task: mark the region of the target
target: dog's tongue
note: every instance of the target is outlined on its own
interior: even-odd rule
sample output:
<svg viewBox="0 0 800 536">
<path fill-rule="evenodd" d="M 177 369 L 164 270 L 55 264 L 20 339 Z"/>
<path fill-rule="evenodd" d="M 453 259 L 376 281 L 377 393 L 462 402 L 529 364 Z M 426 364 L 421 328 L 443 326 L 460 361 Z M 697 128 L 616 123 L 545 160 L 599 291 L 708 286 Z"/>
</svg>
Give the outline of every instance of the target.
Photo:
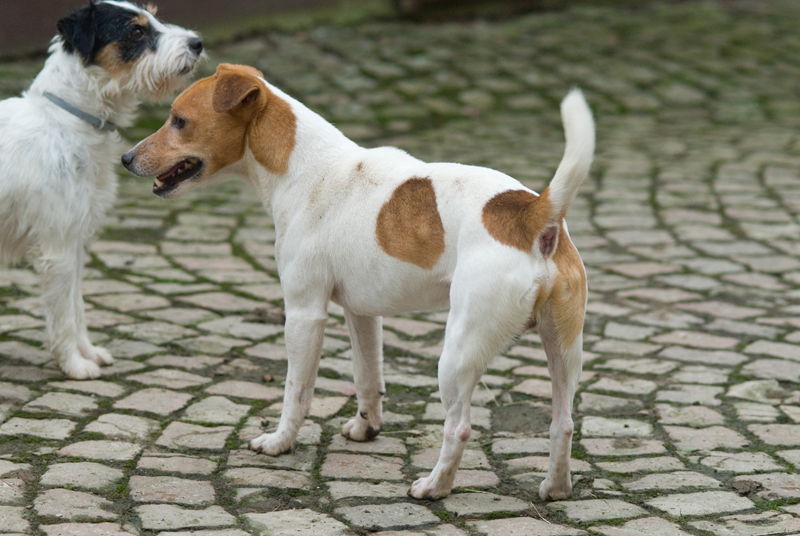
<svg viewBox="0 0 800 536">
<path fill-rule="evenodd" d="M 157 175 L 157 179 L 163 182 L 165 179 L 172 175 L 176 173 L 179 168 L 184 164 L 184 160 L 174 165 L 170 170 L 158 176 Z"/>
</svg>

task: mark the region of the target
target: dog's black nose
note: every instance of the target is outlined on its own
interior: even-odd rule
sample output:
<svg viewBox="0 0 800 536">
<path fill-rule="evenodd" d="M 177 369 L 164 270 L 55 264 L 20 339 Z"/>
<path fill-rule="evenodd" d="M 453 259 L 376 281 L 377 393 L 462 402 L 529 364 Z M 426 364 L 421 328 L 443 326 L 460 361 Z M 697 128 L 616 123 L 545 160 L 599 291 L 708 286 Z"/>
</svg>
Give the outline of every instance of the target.
<svg viewBox="0 0 800 536">
<path fill-rule="evenodd" d="M 204 45 L 202 38 L 193 38 L 188 41 L 188 46 L 193 53 L 199 56 L 202 53 Z"/>
<path fill-rule="evenodd" d="M 126 169 L 130 169 L 130 165 L 131 165 L 134 159 L 134 156 L 132 151 L 122 155 L 121 160 Z"/>
</svg>

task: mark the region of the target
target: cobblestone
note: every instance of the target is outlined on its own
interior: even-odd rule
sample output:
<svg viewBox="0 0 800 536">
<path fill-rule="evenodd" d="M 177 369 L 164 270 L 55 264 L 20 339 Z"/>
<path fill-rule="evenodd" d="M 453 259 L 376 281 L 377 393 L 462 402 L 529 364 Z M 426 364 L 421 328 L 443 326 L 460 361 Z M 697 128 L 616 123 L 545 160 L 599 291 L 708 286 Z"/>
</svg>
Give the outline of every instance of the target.
<svg viewBox="0 0 800 536">
<path fill-rule="evenodd" d="M 473 430 L 451 496 L 442 501 L 410 502 L 405 494 L 412 480 L 431 471 L 439 454 L 444 414 L 438 395 L 436 359 L 441 352 L 447 310 L 384 319 L 386 397 L 382 433 L 376 441 L 357 444 L 339 433 L 355 410 L 352 352 L 341 306 L 330 305 L 315 398 L 294 451 L 274 458 L 247 451 L 247 441 L 277 425 L 287 368 L 282 320 L 283 299 L 274 246 L 277 235 L 271 218 L 246 185 L 232 180 L 167 203 L 152 196 L 147 183 L 122 174 L 117 203 L 91 248 L 84 284 L 90 337 L 119 359 L 96 381 L 65 380 L 44 348 L 44 326 L 34 272 L 24 264 L 0 270 L 0 532 L 54 536 L 142 536 L 349 535 L 375 529 L 383 536 L 549 535 L 678 536 L 701 534 L 741 536 L 800 531 L 796 473 L 800 468 L 800 111 L 797 101 L 800 9 L 788 0 L 684 2 L 658 1 L 632 9 L 603 2 L 478 21 L 461 18 L 447 24 L 420 24 L 388 15 L 340 24 L 338 15 L 209 41 L 204 77 L 221 61 L 250 64 L 365 146 L 395 145 L 426 161 L 454 161 L 500 169 L 540 192 L 555 172 L 564 146 L 556 103 L 573 84 L 582 87 L 596 116 L 598 139 L 593 169 L 566 217 L 587 269 L 589 292 L 584 337 L 584 368 L 574 406 L 573 491 L 570 498 L 546 506 L 537 495 L 548 461 L 552 389 L 541 339 L 531 331 L 491 364 L 473 398 Z M 0 73 L 0 97 L 15 95 L 42 66 L 39 56 L 4 60 Z M 145 106 L 138 122 L 122 134 L 132 146 L 167 117 L 166 103 Z"/>
</svg>

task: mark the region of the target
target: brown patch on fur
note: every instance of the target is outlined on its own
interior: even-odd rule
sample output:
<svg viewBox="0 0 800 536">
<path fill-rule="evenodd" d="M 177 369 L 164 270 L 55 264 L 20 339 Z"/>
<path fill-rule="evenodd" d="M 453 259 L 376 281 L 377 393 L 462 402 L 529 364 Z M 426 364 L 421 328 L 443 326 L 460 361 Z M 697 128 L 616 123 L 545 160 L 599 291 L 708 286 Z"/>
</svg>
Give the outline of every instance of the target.
<svg viewBox="0 0 800 536">
<path fill-rule="evenodd" d="M 97 64 L 105 70 L 115 78 L 119 77 L 131 67 L 122 61 L 120 52 L 117 43 L 110 43 L 97 53 L 96 60 Z"/>
<path fill-rule="evenodd" d="M 359 163 L 356 167 L 356 171 L 360 172 L 361 171 L 363 170 L 363 162 L 359 162 Z"/>
<path fill-rule="evenodd" d="M 135 154 L 142 175 L 152 176 L 165 172 L 177 163 L 189 157 L 195 157 L 203 160 L 204 168 L 197 181 L 243 159 L 248 142 L 258 161 L 273 172 L 285 172 L 288 167 L 288 160 L 294 145 L 295 119 L 290 109 L 286 112 L 289 104 L 276 96 L 257 78 L 262 76 L 256 69 L 242 66 L 220 65 L 216 75 L 196 81 L 174 101 L 169 120 L 157 132 L 139 144 Z M 175 117 L 184 120 L 186 125 L 178 129 L 174 122 Z M 276 147 L 268 147 L 273 142 Z"/>
<path fill-rule="evenodd" d="M 552 257 L 557 270 L 553 278 L 552 285 L 548 288 L 543 285 L 539 286 L 530 317 L 526 329 L 533 329 L 537 327 L 543 310 L 549 303 L 561 346 L 565 350 L 570 347 L 583 328 L 587 291 L 585 270 L 578 252 L 565 231 L 562 223 L 559 230 L 559 238 L 555 252 Z"/>
<path fill-rule="evenodd" d="M 218 68 L 215 78 L 213 105 L 215 111 L 228 113 L 249 122 L 248 136 L 250 148 L 258 162 L 272 173 L 283 174 L 288 170 L 290 158 L 295 146 L 296 126 L 296 118 L 289 103 L 271 92 L 261 80 L 263 76 L 261 72 L 251 67 L 221 64 Z"/>
<path fill-rule="evenodd" d="M 393 193 L 390 199 L 382 206 L 377 218 L 376 233 L 378 244 L 385 253 L 402 261 L 411 263 L 426 269 L 431 269 L 435 266 L 445 249 L 444 231 L 441 219 L 437 208 L 435 191 L 429 178 L 414 177 L 401 184 Z"/>
<path fill-rule="evenodd" d="M 482 216 L 483 225 L 494 239 L 501 243 L 525 252 L 531 252 L 535 240 L 545 228 L 550 219 L 551 209 L 547 189 L 539 196 L 524 190 L 509 190 L 496 195 L 486 203 L 483 209 Z"/>
<path fill-rule="evenodd" d="M 151 15 L 156 16 L 159 7 L 152 3 L 148 3 L 145 8 Z"/>
<path fill-rule="evenodd" d="M 149 19 L 146 14 L 142 13 L 138 13 L 132 20 L 133 24 L 140 26 L 145 27 L 149 26 Z"/>
<path fill-rule="evenodd" d="M 579 253 L 565 231 L 562 223 L 557 248 L 552 258 L 558 269 L 558 274 L 555 278 L 551 295 L 553 318 L 558 330 L 559 339 L 563 349 L 570 347 L 583 328 L 585 308 L 587 295 L 586 274 Z"/>
</svg>

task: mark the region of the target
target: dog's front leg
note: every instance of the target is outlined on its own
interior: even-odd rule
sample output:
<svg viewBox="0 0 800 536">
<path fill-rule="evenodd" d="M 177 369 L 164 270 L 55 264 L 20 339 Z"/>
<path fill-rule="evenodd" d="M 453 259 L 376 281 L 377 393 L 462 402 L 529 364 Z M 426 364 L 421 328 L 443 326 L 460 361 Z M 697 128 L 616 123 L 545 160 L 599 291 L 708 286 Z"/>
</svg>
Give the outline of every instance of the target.
<svg viewBox="0 0 800 536">
<path fill-rule="evenodd" d="M 264 434 L 250 441 L 250 449 L 272 456 L 276 456 L 289 451 L 293 448 L 299 430 L 310 408 L 319 362 L 327 316 L 324 306 L 320 308 L 294 310 L 288 303 L 284 336 L 287 350 L 288 368 L 286 377 L 283 409 L 277 431 Z"/>
<path fill-rule="evenodd" d="M 382 418 L 382 398 L 385 393 L 382 368 L 382 317 L 373 317 L 357 316 L 345 308 L 345 316 L 350 334 L 353 354 L 354 378 L 357 392 L 358 406 L 357 415 L 343 426 L 342 433 L 345 437 L 357 441 L 366 441 L 375 438 L 381 430 Z"/>
<path fill-rule="evenodd" d="M 567 349 L 563 350 L 559 341 L 557 328 L 551 318 L 547 318 L 538 326 L 548 361 L 548 369 L 551 376 L 552 388 L 552 420 L 550 428 L 550 456 L 547 476 L 540 484 L 539 493 L 541 500 L 559 500 L 567 498 L 571 494 L 572 486 L 570 471 L 570 462 L 572 441 L 574 426 L 571 414 L 573 401 L 580 377 L 582 366 L 582 337 L 580 333 Z"/>
<path fill-rule="evenodd" d="M 69 377 L 75 379 L 99 378 L 100 371 L 97 363 L 85 359 L 79 350 L 81 339 L 81 326 L 85 325 L 81 292 L 82 247 L 79 243 L 74 250 L 39 250 L 34 261 L 34 265 L 41 278 L 42 294 L 41 298 L 45 314 L 48 346 L 61 370 Z M 75 310 L 77 302 L 81 304 L 80 311 Z"/>
<path fill-rule="evenodd" d="M 73 295 L 74 301 L 73 305 L 78 334 L 78 349 L 81 355 L 86 359 L 99 365 L 108 365 L 114 362 L 114 360 L 110 353 L 104 348 L 92 344 L 89 338 L 88 330 L 86 324 L 85 307 L 82 292 L 78 291 Z M 78 251 L 77 269 L 75 273 L 75 282 L 76 288 L 80 289 L 82 284 L 83 279 L 84 251 L 81 246 Z"/>
</svg>

